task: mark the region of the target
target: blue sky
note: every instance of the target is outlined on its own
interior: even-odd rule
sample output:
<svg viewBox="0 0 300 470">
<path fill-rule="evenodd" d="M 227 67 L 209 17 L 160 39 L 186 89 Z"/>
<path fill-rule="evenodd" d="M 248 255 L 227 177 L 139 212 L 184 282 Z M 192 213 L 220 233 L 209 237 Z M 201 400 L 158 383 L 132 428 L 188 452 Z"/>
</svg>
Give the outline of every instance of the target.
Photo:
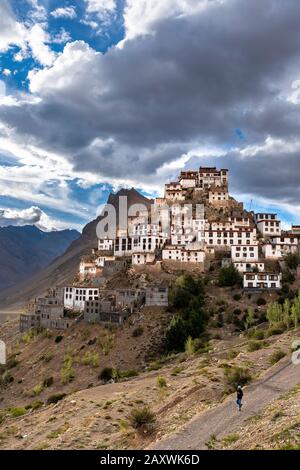
<svg viewBox="0 0 300 470">
<path fill-rule="evenodd" d="M 2 0 L 0 4 L 0 225 L 34 223 L 45 229 L 81 228 L 98 214 L 110 191 L 133 186 L 148 196 L 161 195 L 165 181 L 175 178 L 181 169 L 203 165 L 229 167 L 231 174 L 231 193 L 254 210 L 276 210 L 286 224 L 300 221 L 299 156 L 300 146 L 299 133 L 300 73 L 299 34 L 297 24 L 298 5 L 292 0 L 287 0 L 283 8 L 274 0 L 259 1 L 235 0 L 76 0 Z M 263 57 L 262 43 L 267 53 Z"/>
</svg>

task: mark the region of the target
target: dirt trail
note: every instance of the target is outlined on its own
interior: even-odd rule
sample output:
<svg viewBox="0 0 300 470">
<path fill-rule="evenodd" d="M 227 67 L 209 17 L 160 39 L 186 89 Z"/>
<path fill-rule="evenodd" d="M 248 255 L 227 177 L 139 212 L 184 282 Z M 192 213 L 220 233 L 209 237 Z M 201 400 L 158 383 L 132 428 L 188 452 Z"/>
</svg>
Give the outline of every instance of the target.
<svg viewBox="0 0 300 470">
<path fill-rule="evenodd" d="M 238 411 L 235 402 L 235 395 L 231 395 L 219 406 L 196 417 L 177 433 L 152 444 L 151 449 L 164 450 L 189 450 L 187 449 L 202 450 L 207 449 L 206 443 L 210 440 L 211 436 L 221 439 L 230 434 L 239 430 L 245 420 L 255 415 L 267 405 L 300 383 L 300 365 L 297 366 L 290 362 L 285 362 L 278 366 L 274 366 L 266 375 L 263 379 L 244 389 L 244 404 L 242 413 Z"/>
</svg>

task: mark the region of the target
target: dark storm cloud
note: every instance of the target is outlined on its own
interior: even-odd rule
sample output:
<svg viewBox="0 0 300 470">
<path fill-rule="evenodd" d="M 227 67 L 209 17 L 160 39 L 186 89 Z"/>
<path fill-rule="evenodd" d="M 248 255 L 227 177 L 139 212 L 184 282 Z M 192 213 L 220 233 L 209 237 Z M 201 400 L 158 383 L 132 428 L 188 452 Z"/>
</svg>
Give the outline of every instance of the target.
<svg viewBox="0 0 300 470">
<path fill-rule="evenodd" d="M 123 49 L 113 48 L 104 56 L 86 50 L 85 61 L 73 77 L 74 69 L 64 71 L 72 76 L 67 85 L 59 89 L 45 86 L 40 92 L 43 100 L 38 104 L 26 104 L 21 107 L 0 108 L 0 117 L 26 139 L 34 137 L 43 147 L 65 153 L 77 169 L 98 172 L 103 175 L 147 179 L 165 162 L 170 161 L 199 144 L 220 146 L 231 143 L 236 129 L 240 129 L 247 139 L 233 142 L 240 146 L 260 144 L 269 136 L 288 140 L 295 139 L 300 131 L 299 106 L 286 100 L 292 81 L 300 77 L 300 2 L 296 0 L 229 0 L 222 5 L 212 6 L 200 14 L 162 21 L 156 27 L 156 34 L 127 42 Z M 222 166 L 230 165 L 236 187 L 248 188 L 267 198 L 271 193 L 270 178 L 278 181 L 284 158 L 285 170 L 277 197 L 288 197 L 291 180 L 295 191 L 289 198 L 300 197 L 297 178 L 300 160 L 298 152 L 273 154 L 264 153 L 244 160 L 238 151 L 223 157 Z"/>
<path fill-rule="evenodd" d="M 225 155 L 212 158 L 206 158 L 192 157 L 190 161 L 190 165 L 210 165 L 224 167 L 230 169 L 230 185 L 232 192 L 245 194 L 262 196 L 270 200 L 277 200 L 283 203 L 290 204 L 300 204 L 300 148 L 299 144 L 293 149 L 293 145 L 288 149 L 283 149 L 280 142 L 275 143 L 271 148 L 265 147 L 260 148 L 253 154 L 241 156 L 240 152 L 236 151 L 229 152 Z"/>
</svg>

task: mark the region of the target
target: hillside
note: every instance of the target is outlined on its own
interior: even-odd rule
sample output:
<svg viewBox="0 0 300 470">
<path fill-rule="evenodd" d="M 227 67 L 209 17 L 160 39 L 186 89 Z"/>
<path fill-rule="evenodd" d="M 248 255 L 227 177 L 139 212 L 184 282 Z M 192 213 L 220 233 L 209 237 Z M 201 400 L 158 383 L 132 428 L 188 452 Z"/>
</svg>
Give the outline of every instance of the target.
<svg viewBox="0 0 300 470">
<path fill-rule="evenodd" d="M 69 230 L 46 232 L 40 230 L 35 226 L 16 226 L 0 227 L 0 257 L 1 261 L 0 280 L 0 290 L 13 286 L 39 272 L 65 251 L 80 235 L 76 230 Z"/>
<path fill-rule="evenodd" d="M 259 442 L 260 448 L 279 448 L 299 445 L 299 389 L 285 393 L 300 382 L 300 374 L 292 375 L 287 371 L 283 389 L 276 384 L 269 388 L 267 378 L 285 371 L 288 364 L 291 344 L 299 335 L 299 329 L 269 338 L 260 350 L 249 352 L 249 341 L 246 337 L 224 334 L 222 339 L 211 340 L 209 351 L 190 355 L 184 353 L 163 357 L 145 366 L 144 341 L 147 337 L 146 350 L 159 331 L 152 332 L 153 322 L 160 323 L 162 312 L 150 312 L 143 321 L 144 334 L 136 338 L 132 337 L 133 325 L 118 333 L 109 352 L 103 353 L 103 334 L 110 334 L 99 327 L 73 327 L 57 346 L 54 337 L 36 339 L 27 345 L 17 357 L 18 364 L 9 369 L 15 380 L 3 389 L 0 422 L 0 445 L 2 449 L 109 449 L 168 448 L 163 441 L 169 442 L 174 432 L 180 448 L 185 448 L 185 429 L 203 416 L 229 404 L 231 417 L 221 435 L 213 436 L 213 428 L 205 428 L 208 436 L 205 448 L 255 448 Z M 247 369 L 252 380 L 249 388 L 245 388 L 245 407 L 242 415 L 235 410 L 234 401 L 224 372 L 228 367 L 233 370 L 237 367 L 243 367 Z M 132 427 L 130 416 L 133 409 L 140 409 L 145 405 L 149 406 L 155 417 L 155 424 L 147 431 L 140 432 Z M 102 385 L 98 378 L 99 370 L 112 362 L 126 372 L 128 377 L 117 383 Z M 59 373 L 66 351 L 74 358 L 75 381 L 63 387 Z M 85 365 L 80 361 L 86 351 L 102 351 L 99 366 Z M 264 393 L 269 400 L 256 400 L 256 413 L 251 412 L 250 399 L 261 382 L 265 383 Z M 8 323 L 1 330 L 11 345 L 21 338 L 14 332 L 13 323 Z M 52 394 L 66 392 L 66 397 L 55 404 L 43 404 Z M 41 391 L 36 387 L 43 379 L 53 377 L 53 384 Z M 287 355 L 273 366 L 272 358 L 278 349 Z M 192 441 L 198 438 L 198 431 L 187 438 Z M 127 368 L 135 366 L 137 377 L 129 377 L 135 373 Z M 124 363 L 120 363 L 121 350 Z M 34 384 L 36 393 L 31 390 Z"/>
<path fill-rule="evenodd" d="M 65 252 L 61 251 L 61 256 L 59 256 L 49 265 L 35 275 L 25 281 L 20 283 L 0 292 L 0 311 L 18 310 L 31 299 L 41 295 L 50 287 L 71 282 L 78 270 L 78 265 L 81 257 L 91 252 L 91 250 L 97 246 L 96 226 L 101 219 L 101 215 L 84 227 L 81 235 L 69 245 Z M 133 188 L 129 190 L 121 189 L 117 194 L 110 194 L 107 202 L 115 207 L 118 215 L 119 196 L 127 196 L 128 200 L 128 208 L 135 204 L 144 204 L 148 206 L 152 203 Z"/>
</svg>

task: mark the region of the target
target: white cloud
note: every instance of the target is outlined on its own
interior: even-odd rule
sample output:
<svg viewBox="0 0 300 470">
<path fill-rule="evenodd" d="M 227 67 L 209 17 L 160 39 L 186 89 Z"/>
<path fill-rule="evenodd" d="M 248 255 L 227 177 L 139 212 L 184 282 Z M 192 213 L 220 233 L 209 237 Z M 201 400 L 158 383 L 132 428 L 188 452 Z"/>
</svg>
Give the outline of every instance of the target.
<svg viewBox="0 0 300 470">
<path fill-rule="evenodd" d="M 292 82 L 292 87 L 291 85 L 292 91 L 289 95 L 288 94 L 287 100 L 292 103 L 295 104 L 299 104 L 300 102 L 300 80 L 296 80 Z"/>
<path fill-rule="evenodd" d="M 87 13 L 95 13 L 101 16 L 102 14 L 106 13 L 110 13 L 116 10 L 116 1 L 114 0 L 84 0 L 87 4 Z"/>
<path fill-rule="evenodd" d="M 55 18 L 64 18 L 73 19 L 77 17 L 77 15 L 76 8 L 73 6 L 68 6 L 66 7 L 62 7 L 58 8 L 51 12 L 51 16 L 52 16 Z"/>
<path fill-rule="evenodd" d="M 191 15 L 208 7 L 213 2 L 223 3 L 224 0 L 158 0 L 127 0 L 126 6 L 124 12 L 125 40 L 120 43 L 121 47 L 126 40 L 133 39 L 138 36 L 147 34 L 151 34 L 155 32 L 155 25 L 160 21 L 169 18 L 179 17 L 185 15 Z"/>
<path fill-rule="evenodd" d="M 36 206 L 32 206 L 28 208 L 19 210 L 17 209 L 10 209 L 0 208 L 0 227 L 12 225 L 17 226 L 34 225 L 40 229 L 45 231 L 49 231 L 58 229 L 60 224 L 58 221 L 51 220 L 50 218 L 43 210 Z"/>
<path fill-rule="evenodd" d="M 78 86 L 78 93 L 82 88 L 82 83 L 84 83 L 84 77 L 88 78 L 93 75 L 89 67 L 93 60 L 97 54 L 88 44 L 82 41 L 75 41 L 66 45 L 62 54 L 58 56 L 53 65 L 50 69 L 44 69 L 37 71 L 31 71 L 28 76 L 30 83 L 30 92 L 35 93 L 46 94 L 52 92 L 65 89 L 69 91 L 76 89 Z"/>
<path fill-rule="evenodd" d="M 52 42 L 58 44 L 64 44 L 72 40 L 70 33 L 67 31 L 62 27 L 59 32 L 54 36 L 52 36 Z"/>
<path fill-rule="evenodd" d="M 12 45 L 16 45 L 20 47 L 24 47 L 24 37 L 26 30 L 24 26 L 16 20 L 15 16 L 7 0 L 1 0 L 0 5 L 0 53 L 8 50 Z"/>
<path fill-rule="evenodd" d="M 91 28 L 92 29 L 97 29 L 98 27 L 98 23 L 92 20 L 91 20 L 84 19 L 80 20 L 80 23 L 85 25 Z"/>
<path fill-rule="evenodd" d="M 46 43 L 50 43 L 50 38 L 47 32 L 43 28 L 41 24 L 35 24 L 28 32 L 26 36 L 27 41 L 30 48 L 32 52 L 32 56 L 39 62 L 43 65 L 47 66 L 51 65 L 54 61 L 56 55 L 55 54 Z"/>
<path fill-rule="evenodd" d="M 7 77 L 11 75 L 11 70 L 10 70 L 6 68 L 2 70 L 2 74 Z"/>
<path fill-rule="evenodd" d="M 98 33 L 102 32 L 103 27 L 108 27 L 112 22 L 114 18 L 117 7 L 117 4 L 116 0 L 85 0 L 86 6 L 86 12 L 84 18 L 80 21 L 95 30 L 98 28 Z M 95 16 L 97 17 L 95 21 Z"/>
<path fill-rule="evenodd" d="M 33 10 L 29 11 L 28 16 L 31 20 L 35 22 L 40 21 L 46 21 L 47 17 L 47 12 L 46 8 L 42 5 L 40 5 L 38 0 L 28 0 Z"/>
<path fill-rule="evenodd" d="M 44 7 L 40 6 L 36 0 L 31 0 L 30 2 L 33 9 L 28 15 L 29 21 L 22 23 L 18 22 L 7 0 L 1 0 L 0 7 L 0 52 L 6 52 L 10 47 L 15 46 L 20 47 L 20 51 L 15 54 L 14 59 L 17 61 L 21 61 L 30 56 L 30 50 L 34 59 L 44 66 L 49 66 L 54 62 L 55 54 L 48 45 L 52 41 L 46 30 L 48 24 L 44 22 L 46 16 Z"/>
</svg>

